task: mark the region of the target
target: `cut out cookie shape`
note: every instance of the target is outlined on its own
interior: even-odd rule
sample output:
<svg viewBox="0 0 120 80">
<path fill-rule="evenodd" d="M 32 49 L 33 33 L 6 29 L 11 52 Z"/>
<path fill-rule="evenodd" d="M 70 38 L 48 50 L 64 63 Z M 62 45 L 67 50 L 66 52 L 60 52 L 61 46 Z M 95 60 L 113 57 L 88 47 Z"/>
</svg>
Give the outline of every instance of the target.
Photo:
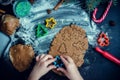
<svg viewBox="0 0 120 80">
<path fill-rule="evenodd" d="M 84 60 L 83 60 L 85 53 L 88 48 L 88 39 L 87 39 L 85 30 L 84 30 L 80 27 L 75 25 L 71 25 L 69 26 L 65 26 L 55 37 L 52 43 L 51 42 L 51 46 L 50 49 L 49 54 L 55 57 L 55 56 L 60 55 L 67 55 L 71 57 L 74 61 L 77 66 L 79 67 L 83 64 Z M 69 40 L 68 38 L 69 36 Z"/>
<path fill-rule="evenodd" d="M 78 50 L 83 50 L 84 48 L 85 43 L 81 41 L 75 43 L 73 43 L 73 46 Z M 80 45 L 82 46 L 79 46 Z"/>
<path fill-rule="evenodd" d="M 58 49 L 58 52 L 62 54 L 68 53 L 67 52 L 65 43 L 62 43 Z"/>
<path fill-rule="evenodd" d="M 64 30 L 64 33 L 62 35 L 64 41 L 69 40 L 71 39 L 71 35 L 69 31 L 68 30 Z"/>
</svg>

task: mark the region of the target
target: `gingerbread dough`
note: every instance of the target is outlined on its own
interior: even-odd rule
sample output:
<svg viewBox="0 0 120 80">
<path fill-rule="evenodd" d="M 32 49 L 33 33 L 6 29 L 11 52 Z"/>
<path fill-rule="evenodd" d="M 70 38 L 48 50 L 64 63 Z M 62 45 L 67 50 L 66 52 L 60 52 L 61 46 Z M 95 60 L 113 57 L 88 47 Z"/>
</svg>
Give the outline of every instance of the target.
<svg viewBox="0 0 120 80">
<path fill-rule="evenodd" d="M 1 31 L 2 31 L 8 35 L 12 35 L 15 31 L 17 27 L 18 29 L 19 23 L 19 19 L 18 19 L 15 17 L 11 15 L 6 14 L 8 15 L 3 15 L 1 20 L 0 27 Z"/>
<path fill-rule="evenodd" d="M 55 37 L 51 45 L 51 47 L 49 53 L 51 55 L 55 57 L 55 56 L 60 55 L 67 55 L 71 57 L 74 61 L 77 66 L 78 67 L 79 67 L 83 64 L 84 60 L 83 58 L 84 58 L 85 53 L 88 48 L 88 39 L 87 39 L 85 30 L 82 29 L 82 28 L 75 25 L 71 25 L 69 26 L 65 26 Z"/>
<path fill-rule="evenodd" d="M 30 64 L 31 63 L 33 58 L 34 58 L 34 52 L 32 47 L 27 45 L 17 44 L 19 45 L 12 46 L 10 49 L 10 53 L 9 56 L 10 54 L 10 59 L 14 67 L 20 72 L 22 72 L 28 68 L 29 68 Z"/>
</svg>

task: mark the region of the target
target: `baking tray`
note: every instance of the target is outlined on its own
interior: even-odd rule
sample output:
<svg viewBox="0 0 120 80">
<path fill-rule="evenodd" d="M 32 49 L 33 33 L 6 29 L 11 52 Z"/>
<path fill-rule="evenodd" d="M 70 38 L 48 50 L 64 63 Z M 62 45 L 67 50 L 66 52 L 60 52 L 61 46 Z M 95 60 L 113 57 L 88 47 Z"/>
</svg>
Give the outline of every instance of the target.
<svg viewBox="0 0 120 80">
<path fill-rule="evenodd" d="M 11 41 L 11 38 L 3 33 L 1 31 L 0 34 L 0 38 L 1 36 L 0 41 L 1 41 L 0 44 L 0 57 L 1 57 L 5 56 L 3 55 L 6 51 Z"/>
</svg>

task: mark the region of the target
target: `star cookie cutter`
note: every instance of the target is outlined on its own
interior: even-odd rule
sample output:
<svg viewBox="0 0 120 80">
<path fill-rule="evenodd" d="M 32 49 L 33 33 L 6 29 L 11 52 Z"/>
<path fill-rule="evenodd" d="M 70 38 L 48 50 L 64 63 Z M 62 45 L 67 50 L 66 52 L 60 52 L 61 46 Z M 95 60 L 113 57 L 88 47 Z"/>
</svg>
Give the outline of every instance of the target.
<svg viewBox="0 0 120 80">
<path fill-rule="evenodd" d="M 53 17 L 49 18 L 48 18 L 44 21 L 46 21 L 46 27 L 48 28 L 52 28 L 50 29 L 54 28 L 57 23 Z"/>
<path fill-rule="evenodd" d="M 57 59 L 53 62 L 53 66 L 54 64 L 57 68 L 64 67 L 64 65 L 60 57 L 61 56 L 56 56 L 55 59 Z"/>
<path fill-rule="evenodd" d="M 109 39 L 107 35 L 103 32 L 99 35 L 99 37 L 97 41 L 100 47 L 101 46 L 102 47 L 110 45 L 109 44 Z"/>
<path fill-rule="evenodd" d="M 45 27 L 43 25 L 39 24 L 38 25 L 36 29 L 36 37 L 38 38 L 46 35 L 48 31 L 47 32 L 47 28 L 46 30 Z"/>
</svg>

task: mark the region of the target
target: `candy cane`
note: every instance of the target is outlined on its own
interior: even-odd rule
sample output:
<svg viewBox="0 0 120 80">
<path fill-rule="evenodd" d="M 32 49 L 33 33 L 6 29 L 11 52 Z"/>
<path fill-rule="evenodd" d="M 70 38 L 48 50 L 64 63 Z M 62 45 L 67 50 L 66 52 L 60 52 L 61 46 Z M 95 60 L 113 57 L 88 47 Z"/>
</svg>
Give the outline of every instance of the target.
<svg viewBox="0 0 120 80">
<path fill-rule="evenodd" d="M 108 5 L 108 6 L 105 11 L 103 15 L 100 19 L 96 19 L 96 14 L 98 10 L 98 8 L 94 8 L 96 9 L 94 10 L 92 18 L 94 22 L 99 23 L 101 23 L 105 18 L 108 13 L 109 10 L 112 4 L 112 0 L 111 0 Z"/>
</svg>

